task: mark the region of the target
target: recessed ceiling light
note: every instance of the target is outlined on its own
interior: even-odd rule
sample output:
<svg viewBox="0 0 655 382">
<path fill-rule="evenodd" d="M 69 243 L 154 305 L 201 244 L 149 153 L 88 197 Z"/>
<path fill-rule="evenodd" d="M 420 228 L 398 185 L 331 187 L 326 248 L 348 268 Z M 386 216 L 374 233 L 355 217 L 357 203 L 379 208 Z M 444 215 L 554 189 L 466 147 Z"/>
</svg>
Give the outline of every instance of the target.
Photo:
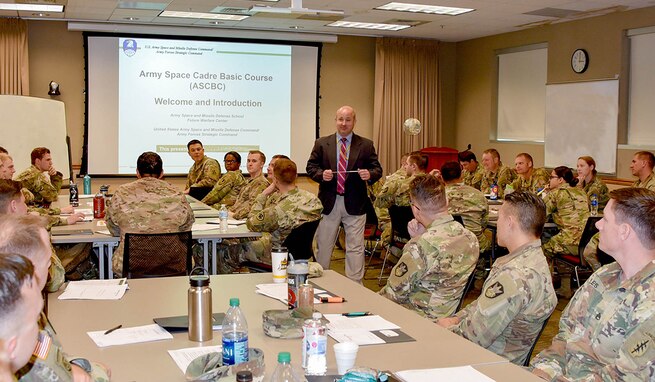
<svg viewBox="0 0 655 382">
<path fill-rule="evenodd" d="M 291 29 L 298 30 L 300 29 L 303 29 L 303 27 L 295 25 L 293 25 L 288 27 Z"/>
<path fill-rule="evenodd" d="M 218 21 L 209 21 L 209 24 L 216 25 L 222 24 L 222 22 Z"/>
<path fill-rule="evenodd" d="M 382 30 L 397 31 L 411 27 L 412 26 L 406 25 L 393 24 L 375 23 L 357 22 L 343 21 L 338 21 L 325 25 L 327 26 L 347 28 L 369 29 L 378 30 Z"/>
<path fill-rule="evenodd" d="M 251 16 L 240 15 L 222 14 L 214 13 L 194 12 L 172 11 L 163 11 L 158 17 L 169 17 L 184 18 L 207 19 L 225 20 L 236 21 L 241 21 Z"/>
<path fill-rule="evenodd" d="M 29 4 L 5 3 L 0 3 L 0 10 L 19 11 L 44 12 L 63 12 L 64 5 L 51 5 Z"/>
<path fill-rule="evenodd" d="M 123 19 L 130 21 L 134 21 L 139 20 L 139 18 L 133 17 L 126 17 Z"/>
<path fill-rule="evenodd" d="M 392 2 L 375 8 L 373 9 L 382 10 L 397 11 L 419 13 L 423 13 L 445 15 L 457 15 L 473 11 L 476 9 L 429 5 L 406 3 L 396 2 Z"/>
<path fill-rule="evenodd" d="M 119 1 L 117 7 L 119 9 L 128 9 L 151 10 L 157 10 L 162 11 L 167 8 L 168 2 L 164 3 L 149 2 L 129 1 Z"/>
<path fill-rule="evenodd" d="M 39 13 L 32 13 L 32 16 L 42 17 L 47 16 L 49 16 L 49 14 Z"/>
</svg>

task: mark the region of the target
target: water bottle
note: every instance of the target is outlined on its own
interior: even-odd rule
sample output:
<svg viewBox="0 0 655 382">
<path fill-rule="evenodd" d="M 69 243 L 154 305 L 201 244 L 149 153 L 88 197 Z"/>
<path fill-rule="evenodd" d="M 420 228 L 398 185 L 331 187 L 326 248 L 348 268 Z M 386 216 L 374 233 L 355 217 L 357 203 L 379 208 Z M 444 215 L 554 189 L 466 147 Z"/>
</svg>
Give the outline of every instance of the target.
<svg viewBox="0 0 655 382">
<path fill-rule="evenodd" d="M 200 275 L 193 275 L 194 271 L 201 268 L 196 268 L 189 277 L 190 286 L 188 290 L 188 334 L 189 340 L 199 342 L 212 340 L 213 336 L 212 326 L 212 289 L 209 287 L 210 279 L 209 275 L 202 274 Z"/>
<path fill-rule="evenodd" d="M 300 382 L 293 372 L 290 362 L 290 352 L 280 352 L 278 355 L 278 364 L 269 382 Z"/>
<path fill-rule="evenodd" d="M 93 201 L 93 210 L 94 218 L 97 219 L 103 219 L 105 216 L 105 199 L 103 194 L 99 192 L 94 196 Z"/>
<path fill-rule="evenodd" d="M 308 260 L 294 260 L 289 262 L 287 269 L 288 297 L 288 309 L 294 309 L 298 307 L 298 294 L 300 285 L 305 284 L 307 281 L 309 270 Z"/>
<path fill-rule="evenodd" d="M 596 194 L 592 194 L 591 197 L 591 212 L 590 210 L 591 216 L 596 216 L 598 213 L 598 199 Z"/>
<path fill-rule="evenodd" d="M 327 370 L 327 334 L 326 329 L 321 320 L 322 314 L 318 312 L 314 312 L 311 320 L 306 320 L 303 326 L 302 357 L 302 366 L 305 370 L 305 375 L 325 375 Z"/>
<path fill-rule="evenodd" d="M 226 204 L 221 204 L 221 207 L 219 211 L 220 229 L 220 231 L 224 233 L 227 232 L 228 228 L 228 211 L 225 205 Z"/>
<path fill-rule="evenodd" d="M 236 373 L 236 382 L 253 382 L 253 376 L 251 371 L 247 370 L 243 370 Z"/>
<path fill-rule="evenodd" d="M 85 195 L 89 195 L 92 193 L 91 188 L 91 178 L 87 173 L 83 178 L 83 190 Z"/>
<path fill-rule="evenodd" d="M 496 181 L 494 179 L 494 181 L 490 188 L 490 199 L 493 200 L 497 200 L 498 198 L 498 186 Z"/>
<path fill-rule="evenodd" d="M 71 181 L 69 188 L 70 194 L 69 201 L 71 206 L 76 207 L 80 206 L 79 205 L 79 196 L 77 184 L 76 184 Z"/>
<path fill-rule="evenodd" d="M 239 307 L 240 303 L 239 298 L 230 298 L 230 308 L 229 308 L 222 323 L 222 349 L 223 365 L 235 365 L 249 360 L 248 347 L 248 327 L 245 317 Z"/>
</svg>

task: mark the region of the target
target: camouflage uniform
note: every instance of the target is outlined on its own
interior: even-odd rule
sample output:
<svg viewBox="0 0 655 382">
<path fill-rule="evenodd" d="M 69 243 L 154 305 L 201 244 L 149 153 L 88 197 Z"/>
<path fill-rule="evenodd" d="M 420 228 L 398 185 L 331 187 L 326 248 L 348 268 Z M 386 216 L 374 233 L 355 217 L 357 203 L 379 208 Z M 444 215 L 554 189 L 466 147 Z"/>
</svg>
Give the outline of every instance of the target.
<svg viewBox="0 0 655 382">
<path fill-rule="evenodd" d="M 71 363 L 78 365 L 84 365 L 83 369 L 89 373 L 93 382 L 105 382 L 109 381 L 108 371 L 100 365 L 81 358 L 71 357 L 63 351 L 62 346 L 44 314 L 42 313 L 39 324 L 41 329 L 38 336 L 38 342 L 35 351 L 27 365 L 17 372 L 16 375 L 20 382 L 35 382 L 39 381 L 66 382 L 73 381 Z"/>
<path fill-rule="evenodd" d="M 513 252 L 496 260 L 482 288 L 483 293 L 473 302 L 455 315 L 461 320 L 456 324 L 450 330 L 487 349 L 508 359 L 515 364 L 522 365 L 540 330 L 555 308 L 557 301 L 548 265 L 537 239 L 520 247 Z"/>
<path fill-rule="evenodd" d="M 448 184 L 445 189 L 448 202 L 448 213 L 461 216 L 465 227 L 476 235 L 479 245 L 480 251 L 483 252 L 491 248 L 491 244 L 484 232 L 488 222 L 489 209 L 487 201 L 483 193 L 472 187 L 459 183 L 457 184 Z"/>
<path fill-rule="evenodd" d="M 49 293 L 55 292 L 59 290 L 59 289 L 65 281 L 65 275 L 66 271 L 61 262 L 55 251 L 51 244 L 51 264 L 48 270 L 48 280 L 45 286 L 45 290 Z"/>
<path fill-rule="evenodd" d="M 388 208 L 393 205 L 402 206 L 410 206 L 410 192 L 409 194 L 410 185 L 415 176 L 413 175 L 404 179 L 400 179 L 386 182 L 377 196 L 373 207 L 382 208 Z"/>
<path fill-rule="evenodd" d="M 577 248 L 589 215 L 589 209 L 587 195 L 581 188 L 575 187 L 571 187 L 567 184 L 562 184 L 556 189 L 549 192 L 544 199 L 547 215 L 552 217 L 553 222 L 557 225 L 559 232 L 542 246 L 547 257 L 551 258 L 555 253 L 561 253 L 577 255 Z"/>
<path fill-rule="evenodd" d="M 379 190 L 375 194 L 374 205 L 374 209 L 378 218 L 378 229 L 382 230 L 381 240 L 384 244 L 390 242 L 391 234 L 390 216 L 389 215 L 388 208 L 375 207 L 375 202 L 378 196 L 383 190 L 385 185 L 404 181 L 407 177 L 406 171 L 401 167 L 399 170 L 386 177 Z M 381 179 L 374 184 L 380 183 L 382 179 Z"/>
<path fill-rule="evenodd" d="M 548 185 L 550 180 L 550 173 L 542 168 L 533 169 L 531 176 L 527 179 L 525 179 L 519 175 L 517 177 L 511 184 L 515 192 L 521 191 L 525 191 L 535 193 L 542 189 Z"/>
<path fill-rule="evenodd" d="M 475 235 L 453 220 L 452 215 L 444 214 L 434 220 L 423 234 L 410 240 L 404 247 L 402 256 L 392 270 L 386 286 L 378 293 L 428 318 L 434 320 L 453 314 L 463 293 L 468 278 L 474 270 L 479 254 L 478 242 Z"/>
<path fill-rule="evenodd" d="M 506 186 L 512 183 L 516 177 L 514 170 L 506 166 L 501 162 L 496 172 L 486 171 L 485 169 L 481 182 L 481 186 L 480 190 L 486 194 L 490 193 L 491 187 L 494 182 L 498 185 L 498 197 L 502 198 Z"/>
<path fill-rule="evenodd" d="M 113 255 L 113 271 L 118 275 L 122 274 L 124 233 L 159 233 L 189 231 L 194 221 L 193 213 L 184 195 L 177 189 L 165 181 L 150 177 L 145 177 L 123 185 L 117 189 L 109 203 L 106 212 L 107 227 L 115 237 L 121 235 L 121 240 Z"/>
<path fill-rule="evenodd" d="M 484 169 L 478 162 L 476 168 L 472 173 L 466 170 L 462 170 L 462 177 L 464 184 L 470 186 L 479 190 L 482 190 L 482 180 L 484 176 Z"/>
<path fill-rule="evenodd" d="M 320 219 L 323 207 L 317 196 L 305 190 L 296 188 L 284 194 L 280 194 L 269 201 L 265 195 L 260 195 L 256 198 L 246 223 L 249 230 L 264 233 L 260 239 L 243 243 L 240 261 L 253 261 L 267 264 L 271 264 L 271 249 L 273 245 L 281 245 L 293 229 L 305 223 Z"/>
<path fill-rule="evenodd" d="M 652 381 L 655 374 L 655 306 L 655 261 L 651 261 L 642 269 L 629 279 L 624 279 L 624 274 L 618 263 L 608 264 L 593 274 L 588 281 L 581 286 L 563 312 L 559 323 L 559 332 L 553 340 L 551 347 L 538 354 L 531 363 L 532 367 L 546 373 L 552 381 Z"/>
<path fill-rule="evenodd" d="M 250 212 L 253 203 L 256 197 L 264 191 L 269 185 L 269 183 L 262 173 L 259 176 L 249 179 L 246 184 L 241 190 L 235 203 L 228 210 L 233 213 L 234 219 L 242 219 L 247 217 Z"/>
<path fill-rule="evenodd" d="M 591 182 L 584 184 L 581 182 L 577 185 L 582 186 L 588 197 L 590 203 L 591 199 L 591 196 L 595 194 L 597 196 L 598 204 L 598 211 L 601 212 L 603 211 L 610 198 L 608 188 L 602 180 L 598 177 L 594 176 Z"/>
<path fill-rule="evenodd" d="M 653 173 L 651 173 L 646 179 L 646 180 L 642 182 L 638 179 L 633 183 L 631 187 L 645 188 L 650 190 L 655 191 L 655 177 Z"/>
<path fill-rule="evenodd" d="M 186 188 L 195 187 L 213 187 L 219 179 L 221 175 L 221 167 L 218 161 L 205 155 L 200 163 L 194 163 L 190 169 L 187 177 Z"/>
<path fill-rule="evenodd" d="M 31 192 L 35 198 L 29 204 L 40 206 L 47 206 L 51 203 L 57 200 L 62 184 L 63 175 L 59 171 L 48 179 L 44 173 L 35 166 L 33 165 L 17 176 L 15 180 L 21 182 L 22 186 Z"/>
<path fill-rule="evenodd" d="M 235 203 L 240 192 L 241 188 L 245 186 L 246 181 L 239 169 L 234 171 L 229 171 L 221 177 L 214 187 L 202 200 L 202 202 L 216 209 L 221 209 L 221 204 L 225 204 L 227 208 L 231 206 Z"/>
</svg>

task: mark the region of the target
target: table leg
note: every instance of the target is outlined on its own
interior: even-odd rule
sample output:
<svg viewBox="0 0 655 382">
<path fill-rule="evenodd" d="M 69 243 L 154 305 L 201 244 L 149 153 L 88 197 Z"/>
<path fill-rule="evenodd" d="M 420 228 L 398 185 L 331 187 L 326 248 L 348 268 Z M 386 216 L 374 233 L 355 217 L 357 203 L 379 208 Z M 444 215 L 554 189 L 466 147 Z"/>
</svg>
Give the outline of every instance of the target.
<svg viewBox="0 0 655 382">
<path fill-rule="evenodd" d="M 97 248 L 98 252 L 99 274 L 99 278 L 101 279 L 105 279 L 105 272 L 104 274 L 105 264 L 104 247 L 104 243 L 93 243 L 93 248 Z"/>
<path fill-rule="evenodd" d="M 222 241 L 221 237 L 216 239 L 211 239 L 212 245 L 212 274 L 215 275 L 217 274 L 217 247 Z"/>
<path fill-rule="evenodd" d="M 114 249 L 118 246 L 118 242 L 113 242 L 109 243 L 106 243 L 107 247 L 107 251 L 108 271 L 108 277 L 109 279 L 113 279 L 113 259 Z"/>
</svg>

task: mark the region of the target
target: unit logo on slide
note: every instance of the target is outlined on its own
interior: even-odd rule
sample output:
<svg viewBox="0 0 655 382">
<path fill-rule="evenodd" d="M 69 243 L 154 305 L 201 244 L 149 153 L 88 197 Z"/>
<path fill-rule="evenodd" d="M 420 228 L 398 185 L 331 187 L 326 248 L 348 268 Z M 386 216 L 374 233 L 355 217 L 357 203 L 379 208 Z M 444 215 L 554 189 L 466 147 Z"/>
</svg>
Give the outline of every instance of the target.
<svg viewBox="0 0 655 382">
<path fill-rule="evenodd" d="M 126 56 L 131 57 L 135 55 L 137 51 L 137 44 L 136 40 L 132 39 L 127 39 L 123 41 L 123 51 Z"/>
</svg>

